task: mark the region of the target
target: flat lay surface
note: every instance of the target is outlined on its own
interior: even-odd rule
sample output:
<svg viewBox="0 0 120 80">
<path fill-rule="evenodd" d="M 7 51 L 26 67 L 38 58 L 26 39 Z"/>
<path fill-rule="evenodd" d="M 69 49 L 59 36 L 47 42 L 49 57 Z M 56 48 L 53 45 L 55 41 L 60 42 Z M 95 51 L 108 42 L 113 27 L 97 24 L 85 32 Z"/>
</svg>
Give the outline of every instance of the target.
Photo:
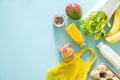
<svg viewBox="0 0 120 80">
<path fill-rule="evenodd" d="M 83 16 L 94 6 L 97 1 L 98 0 L 45 0 L 0 0 L 0 80 L 46 80 L 46 72 L 54 67 L 59 64 L 63 59 L 61 55 L 58 50 L 62 46 L 67 43 L 70 43 L 74 50 L 75 50 L 74 54 L 76 53 L 83 48 L 79 46 L 73 42 L 65 31 L 65 27 L 69 25 L 69 24 L 73 22 L 76 23 L 81 21 L 79 20 L 72 20 L 68 18 L 65 12 L 65 9 L 68 4 L 76 2 L 77 3 L 82 7 Z M 103 57 L 97 47 L 96 47 L 98 43 L 103 42 L 110 47 L 120 56 L 120 41 L 115 43 L 110 43 L 106 42 L 104 38 L 102 38 L 94 42 L 93 35 L 87 36 L 83 33 L 85 40 L 86 44 L 84 47 L 88 46 L 96 50 L 97 54 L 97 59 L 95 63 L 93 65 L 90 71 L 91 72 L 96 66 L 102 62 L 104 62 L 111 67 L 113 71 L 115 71 L 120 77 L 120 70 L 117 70 L 108 60 Z M 65 19 L 65 26 L 60 28 L 53 26 L 53 18 L 56 14 L 60 14 L 64 15 Z M 111 19 L 110 20 L 111 25 L 113 22 L 113 15 Z M 91 80 L 90 78 L 90 74 L 88 74 L 88 76 L 87 80 Z M 88 56 L 83 56 L 84 60 L 88 58 Z M 110 28 L 108 29 L 107 25 L 106 28 L 107 32 Z"/>
</svg>

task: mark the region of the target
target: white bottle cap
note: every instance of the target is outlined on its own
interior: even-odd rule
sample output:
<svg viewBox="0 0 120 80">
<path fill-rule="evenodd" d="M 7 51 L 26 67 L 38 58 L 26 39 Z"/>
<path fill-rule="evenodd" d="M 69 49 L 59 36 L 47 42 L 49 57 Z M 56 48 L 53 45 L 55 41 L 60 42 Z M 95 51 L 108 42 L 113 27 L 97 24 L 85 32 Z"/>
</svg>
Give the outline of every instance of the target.
<svg viewBox="0 0 120 80">
<path fill-rule="evenodd" d="M 104 42 L 100 42 L 97 46 L 98 49 L 103 43 Z"/>
</svg>

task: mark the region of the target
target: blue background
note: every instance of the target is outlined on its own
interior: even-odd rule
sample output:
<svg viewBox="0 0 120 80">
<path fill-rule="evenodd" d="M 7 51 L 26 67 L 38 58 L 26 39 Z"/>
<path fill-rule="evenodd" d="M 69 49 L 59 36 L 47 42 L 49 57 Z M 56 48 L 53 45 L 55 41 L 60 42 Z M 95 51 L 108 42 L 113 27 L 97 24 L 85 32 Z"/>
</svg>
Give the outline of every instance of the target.
<svg viewBox="0 0 120 80">
<path fill-rule="evenodd" d="M 83 10 L 83 15 L 89 11 L 96 2 L 98 0 L 0 0 L 0 80 L 46 80 L 46 72 L 61 62 L 62 58 L 63 57 L 59 54 L 58 49 L 59 48 L 64 44 L 68 42 L 71 43 L 72 47 L 74 48 L 76 52 L 82 48 L 80 47 L 73 42 L 72 41 L 68 36 L 64 30 L 65 27 L 59 28 L 54 27 L 53 24 L 53 19 L 54 15 L 58 14 L 62 14 L 66 16 L 66 27 L 69 23 L 74 22 L 80 22 L 78 21 L 74 21 L 68 18 L 65 13 L 65 9 L 66 5 L 72 2 L 76 2 L 81 5 L 81 6 Z M 110 46 L 114 51 L 120 55 L 120 42 L 119 42 L 112 44 L 108 43 L 103 39 L 96 41 L 93 40 L 93 36 L 86 36 L 84 35 L 86 42 L 86 46 L 88 46 L 94 48 L 97 52 L 97 56 L 98 54 L 97 60 L 94 64 L 91 70 L 98 64 L 101 62 L 105 62 L 106 63 L 119 75 L 120 75 L 120 70 L 118 70 L 114 67 L 101 55 L 99 51 L 96 47 L 97 44 L 102 41 L 106 44 Z M 87 59 L 87 56 L 83 56 L 84 59 Z M 87 80 L 90 80 L 89 74 Z M 113 20 L 114 19 L 111 19 L 111 24 Z"/>
</svg>

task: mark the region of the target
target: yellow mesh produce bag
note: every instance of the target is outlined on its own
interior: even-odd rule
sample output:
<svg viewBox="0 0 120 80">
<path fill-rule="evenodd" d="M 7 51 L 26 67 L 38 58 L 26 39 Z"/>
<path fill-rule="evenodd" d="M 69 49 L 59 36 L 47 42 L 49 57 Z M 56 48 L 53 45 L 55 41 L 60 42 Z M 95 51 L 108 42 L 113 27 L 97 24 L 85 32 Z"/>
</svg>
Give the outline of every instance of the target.
<svg viewBox="0 0 120 80">
<path fill-rule="evenodd" d="M 86 80 L 87 76 L 88 73 L 92 65 L 96 59 L 96 53 L 93 49 L 86 47 L 88 48 L 84 48 L 77 53 L 77 54 L 70 58 L 63 60 L 61 64 L 60 64 L 54 68 L 47 72 L 47 80 Z M 90 56 L 90 58 L 88 62 L 86 62 L 82 59 L 80 58 L 81 56 L 86 50 L 90 50 L 92 56 Z"/>
</svg>

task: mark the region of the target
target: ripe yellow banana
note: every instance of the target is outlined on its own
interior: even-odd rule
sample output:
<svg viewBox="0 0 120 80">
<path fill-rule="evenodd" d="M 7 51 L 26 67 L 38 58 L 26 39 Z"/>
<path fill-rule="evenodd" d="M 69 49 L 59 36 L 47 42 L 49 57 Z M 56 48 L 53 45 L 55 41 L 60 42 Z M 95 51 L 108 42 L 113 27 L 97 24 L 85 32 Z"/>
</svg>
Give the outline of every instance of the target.
<svg viewBox="0 0 120 80">
<path fill-rule="evenodd" d="M 108 34 L 108 36 L 111 36 L 115 34 L 119 31 L 120 27 L 120 8 L 119 8 L 115 10 L 114 15 L 114 20 L 113 25 L 111 29 Z"/>
<path fill-rule="evenodd" d="M 120 39 L 120 31 L 118 32 L 114 35 L 112 36 L 106 37 L 106 41 L 111 42 L 109 43 L 114 43 L 119 41 Z"/>
</svg>

